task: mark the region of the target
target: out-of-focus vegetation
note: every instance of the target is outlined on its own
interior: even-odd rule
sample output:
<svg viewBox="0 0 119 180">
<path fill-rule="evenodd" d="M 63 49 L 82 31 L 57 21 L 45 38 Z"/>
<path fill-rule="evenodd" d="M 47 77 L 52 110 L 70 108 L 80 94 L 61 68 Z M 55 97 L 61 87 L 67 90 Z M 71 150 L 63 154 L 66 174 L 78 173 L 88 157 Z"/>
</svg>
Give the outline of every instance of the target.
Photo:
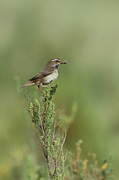
<svg viewBox="0 0 119 180">
<path fill-rule="evenodd" d="M 72 112 L 70 118 L 61 114 L 60 115 L 62 118 L 59 120 L 55 113 L 54 95 L 55 95 L 57 89 L 57 85 L 49 85 L 48 87 L 40 89 L 40 96 L 36 97 L 36 95 L 27 97 L 27 103 L 26 105 L 32 121 L 34 132 L 36 134 L 36 138 L 34 140 L 38 142 L 40 146 L 37 146 L 38 150 L 42 153 L 42 157 L 38 156 L 40 160 L 34 161 L 34 157 L 36 157 L 37 153 L 33 156 L 32 154 L 22 161 L 21 167 L 23 167 L 21 171 L 21 179 L 26 180 L 49 180 L 47 179 L 56 180 L 112 180 L 113 178 L 112 173 L 112 169 L 108 160 L 106 159 L 100 164 L 97 159 L 95 154 L 89 154 L 88 157 L 82 157 L 82 149 L 81 147 L 82 141 L 78 141 L 76 148 L 76 152 L 72 153 L 65 148 L 64 151 L 64 146 L 66 139 L 67 135 L 66 124 L 63 128 L 63 124 L 65 124 L 67 119 L 70 119 L 70 123 L 72 121 L 74 116 L 74 112 L 76 112 L 76 108 Z"/>
<path fill-rule="evenodd" d="M 83 148 L 85 152 L 95 152 L 101 161 L 105 156 L 112 155 L 112 165 L 115 175 L 115 179 L 119 178 L 118 168 L 119 164 L 118 155 L 119 146 L 118 142 L 119 138 L 119 85 L 118 81 L 119 77 L 119 24 L 118 20 L 119 14 L 118 8 L 119 4 L 117 0 L 110 1 L 103 0 L 97 1 L 93 0 L 89 1 L 88 0 L 80 1 L 67 0 L 55 1 L 51 0 L 42 1 L 2 0 L 0 2 L 0 83 L 1 81 L 0 90 L 0 142 L 0 179 L 8 180 L 21 179 L 21 162 L 25 155 L 34 154 L 38 151 L 34 141 L 32 129 L 28 114 L 24 110 L 24 99 L 20 96 L 19 87 L 26 80 L 36 73 L 40 71 L 46 62 L 51 58 L 58 57 L 63 58 L 69 62 L 67 66 L 62 66 L 60 70 L 60 76 L 58 82 L 59 86 L 56 97 L 57 111 L 70 117 L 73 103 L 77 103 L 77 113 L 73 122 L 71 122 L 68 133 L 66 144 L 68 148 L 74 150 L 74 145 L 79 138 L 84 140 Z M 31 91 L 27 88 L 28 93 Z"/>
</svg>

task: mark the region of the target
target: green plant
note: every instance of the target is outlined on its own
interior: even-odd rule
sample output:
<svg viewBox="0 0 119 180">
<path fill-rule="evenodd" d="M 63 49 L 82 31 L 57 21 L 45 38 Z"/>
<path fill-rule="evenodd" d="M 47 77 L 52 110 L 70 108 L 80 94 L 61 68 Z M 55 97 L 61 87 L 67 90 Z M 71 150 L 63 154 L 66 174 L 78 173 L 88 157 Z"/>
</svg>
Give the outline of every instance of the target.
<svg viewBox="0 0 119 180">
<path fill-rule="evenodd" d="M 29 171 L 29 165 L 28 168 L 29 176 L 27 172 L 27 177 L 29 177 L 24 180 L 30 179 L 31 180 L 37 179 L 35 180 L 45 180 L 49 179 L 54 180 L 107 180 L 111 179 L 111 169 L 108 161 L 105 161 L 101 166 L 98 162 L 95 155 L 93 154 L 83 159 L 82 156 L 82 152 L 81 145 L 82 141 L 79 141 L 76 146 L 76 153 L 73 154 L 67 151 L 64 154 L 64 145 L 66 138 L 66 132 L 64 127 L 61 122 L 62 120 L 67 122 L 69 118 L 69 122 L 70 124 L 75 115 L 77 107 L 75 103 L 72 109 L 72 114 L 69 116 L 64 115 L 64 111 L 59 113 L 60 118 L 56 119 L 55 113 L 54 96 L 56 92 L 57 86 L 57 85 L 52 86 L 54 87 L 49 87 L 41 89 L 40 92 L 40 97 L 35 99 L 33 97 L 28 104 L 28 110 L 31 116 L 33 125 L 34 125 L 40 145 L 41 150 L 43 154 L 45 161 L 47 165 L 47 169 L 43 166 L 39 165 L 38 169 L 36 163 L 36 168 L 32 165 L 33 170 Z M 26 164 L 29 164 L 29 160 L 28 163 Z M 45 173 L 40 173 L 43 172 Z"/>
<path fill-rule="evenodd" d="M 37 99 L 33 101 L 35 102 L 30 102 L 28 109 L 31 115 L 33 124 L 34 124 L 39 140 L 44 157 L 47 164 L 48 170 L 48 174 L 50 179 L 58 180 L 62 180 L 64 177 L 64 159 L 63 146 L 65 142 L 66 137 L 66 133 L 64 131 L 63 135 L 61 134 L 59 130 L 58 123 L 55 118 L 55 106 L 53 102 L 53 98 L 57 88 L 57 85 L 55 85 L 55 86 L 47 88 L 42 89 L 41 92 L 40 100 Z"/>
<path fill-rule="evenodd" d="M 81 146 L 82 142 L 81 139 L 76 145 L 76 153 L 72 154 L 70 153 L 68 154 L 67 163 L 67 168 L 66 173 L 65 180 L 111 180 L 112 178 L 112 170 L 110 166 L 110 164 L 108 160 L 105 160 L 101 165 L 98 161 L 96 157 L 96 154 L 89 154 L 87 158 L 82 158 L 82 150 Z"/>
</svg>

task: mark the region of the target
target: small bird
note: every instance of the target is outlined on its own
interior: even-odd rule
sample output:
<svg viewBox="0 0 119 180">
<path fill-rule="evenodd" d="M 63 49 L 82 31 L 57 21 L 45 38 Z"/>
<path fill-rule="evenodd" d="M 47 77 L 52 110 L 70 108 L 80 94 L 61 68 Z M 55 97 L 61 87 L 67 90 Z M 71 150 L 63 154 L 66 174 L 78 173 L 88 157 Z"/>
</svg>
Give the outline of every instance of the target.
<svg viewBox="0 0 119 180">
<path fill-rule="evenodd" d="M 46 86 L 58 78 L 58 69 L 60 64 L 67 64 L 67 62 L 60 60 L 62 59 L 56 58 L 55 59 L 51 59 L 47 64 L 43 71 L 39 73 L 38 73 L 26 82 L 23 86 L 24 87 L 35 85 L 39 86 L 38 87 L 38 88 L 42 86 L 42 87 L 45 86 Z"/>
</svg>

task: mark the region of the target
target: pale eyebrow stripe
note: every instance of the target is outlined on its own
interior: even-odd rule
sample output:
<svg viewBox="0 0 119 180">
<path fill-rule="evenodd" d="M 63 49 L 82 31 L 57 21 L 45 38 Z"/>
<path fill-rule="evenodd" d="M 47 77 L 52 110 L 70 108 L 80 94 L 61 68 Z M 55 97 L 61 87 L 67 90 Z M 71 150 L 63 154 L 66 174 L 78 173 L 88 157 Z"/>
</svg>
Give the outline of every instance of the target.
<svg viewBox="0 0 119 180">
<path fill-rule="evenodd" d="M 55 61 L 59 59 L 54 59 L 51 61 Z"/>
</svg>

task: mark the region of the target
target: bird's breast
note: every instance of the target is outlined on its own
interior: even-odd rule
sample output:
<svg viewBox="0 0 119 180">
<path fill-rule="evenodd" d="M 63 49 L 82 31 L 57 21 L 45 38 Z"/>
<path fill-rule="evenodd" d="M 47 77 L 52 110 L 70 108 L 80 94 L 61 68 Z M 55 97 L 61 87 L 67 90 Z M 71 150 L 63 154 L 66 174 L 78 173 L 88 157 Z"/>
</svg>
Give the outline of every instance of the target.
<svg viewBox="0 0 119 180">
<path fill-rule="evenodd" d="M 58 70 L 54 70 L 52 74 L 49 75 L 44 78 L 45 83 L 49 83 L 57 79 L 58 77 Z"/>
</svg>

